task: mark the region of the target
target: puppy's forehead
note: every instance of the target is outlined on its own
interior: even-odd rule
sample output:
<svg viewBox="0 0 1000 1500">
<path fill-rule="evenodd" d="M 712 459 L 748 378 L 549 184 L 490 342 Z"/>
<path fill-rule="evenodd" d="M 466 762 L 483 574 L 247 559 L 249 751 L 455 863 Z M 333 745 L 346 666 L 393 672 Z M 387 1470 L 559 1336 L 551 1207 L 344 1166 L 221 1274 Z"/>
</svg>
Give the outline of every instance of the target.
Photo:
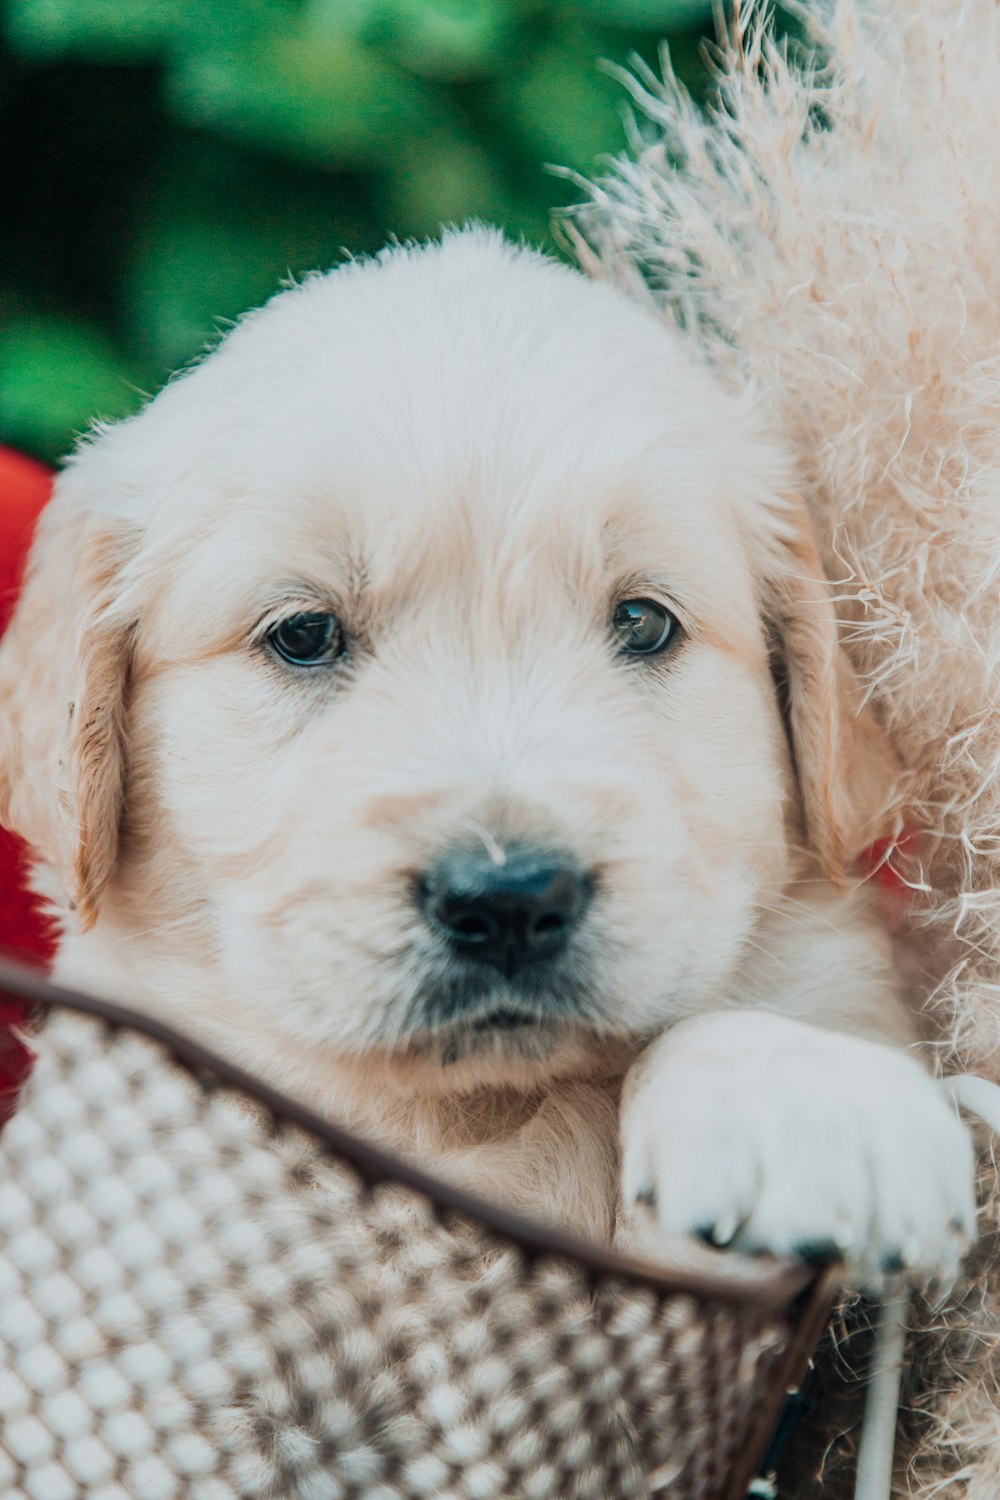
<svg viewBox="0 0 1000 1500">
<path fill-rule="evenodd" d="M 247 318 L 203 365 L 175 383 L 122 436 L 139 466 L 156 459 L 144 491 L 167 497 L 150 507 L 150 542 L 188 556 L 181 587 L 204 589 L 220 554 L 191 547 L 192 536 L 224 542 L 230 565 L 213 586 L 235 589 L 266 577 L 321 581 L 349 562 L 375 593 L 396 594 L 415 576 L 433 588 L 437 575 L 503 567 L 532 556 L 577 572 L 637 571 L 650 559 L 696 580 L 735 556 L 734 494 L 747 491 L 748 449 L 729 402 L 655 317 L 614 291 L 486 232 L 474 232 L 311 279 Z"/>
</svg>

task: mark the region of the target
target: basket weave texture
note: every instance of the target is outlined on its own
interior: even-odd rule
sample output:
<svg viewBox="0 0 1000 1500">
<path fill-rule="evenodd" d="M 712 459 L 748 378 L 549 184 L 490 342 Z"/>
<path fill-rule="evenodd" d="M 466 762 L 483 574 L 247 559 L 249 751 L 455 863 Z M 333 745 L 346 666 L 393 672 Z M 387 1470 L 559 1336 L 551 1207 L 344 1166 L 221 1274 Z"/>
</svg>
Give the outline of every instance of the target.
<svg viewBox="0 0 1000 1500">
<path fill-rule="evenodd" d="M 458 1212 L 450 1188 L 429 1196 L 402 1165 L 395 1174 L 361 1146 L 355 1159 L 259 1097 L 126 1026 L 59 1007 L 46 1014 L 37 1042 L 38 1060 L 20 1107 L 0 1138 L 0 1493 L 11 1500 L 227 1500 L 264 1496 L 279 1500 L 612 1500 L 665 1494 L 680 1500 L 729 1500 L 743 1494 L 792 1368 L 816 1329 L 817 1295 L 801 1297 L 802 1278 L 762 1270 L 751 1277 L 634 1272 L 621 1259 L 561 1247 L 557 1237 Z"/>
</svg>

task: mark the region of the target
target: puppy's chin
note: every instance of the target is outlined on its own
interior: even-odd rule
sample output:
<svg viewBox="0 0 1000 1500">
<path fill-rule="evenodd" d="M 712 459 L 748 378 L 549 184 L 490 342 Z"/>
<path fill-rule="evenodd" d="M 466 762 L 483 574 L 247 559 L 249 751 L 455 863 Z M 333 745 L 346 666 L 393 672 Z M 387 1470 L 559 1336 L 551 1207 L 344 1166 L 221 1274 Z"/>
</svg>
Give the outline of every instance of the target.
<svg viewBox="0 0 1000 1500">
<path fill-rule="evenodd" d="M 613 1035 L 576 1020 L 526 1018 L 511 1010 L 500 1010 L 474 1020 L 438 1027 L 413 1037 L 408 1043 L 382 1056 L 394 1088 L 405 1093 L 467 1093 L 491 1088 L 536 1090 L 560 1078 L 612 1076 L 626 1066 L 637 1044 L 619 1035 Z"/>
</svg>

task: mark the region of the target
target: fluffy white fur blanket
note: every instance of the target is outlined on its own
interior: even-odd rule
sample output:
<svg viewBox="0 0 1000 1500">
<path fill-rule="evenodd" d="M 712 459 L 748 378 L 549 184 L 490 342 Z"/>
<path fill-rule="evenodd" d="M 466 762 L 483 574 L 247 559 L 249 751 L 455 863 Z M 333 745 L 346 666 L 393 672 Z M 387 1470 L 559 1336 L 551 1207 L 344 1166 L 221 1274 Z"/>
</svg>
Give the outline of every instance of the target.
<svg viewBox="0 0 1000 1500">
<path fill-rule="evenodd" d="M 923 830 L 918 856 L 893 856 L 912 884 L 921 941 L 906 943 L 946 1068 L 972 1069 L 1000 1082 L 1000 127 L 1000 6 L 993 0 L 830 0 L 801 10 L 820 47 L 800 54 L 771 42 L 749 6 L 743 8 L 718 54 L 722 107 L 706 118 L 670 77 L 629 80 L 640 112 L 630 152 L 595 186 L 575 222 L 584 266 L 654 297 L 731 383 L 754 386 L 759 403 L 793 446 L 840 602 L 844 639 L 909 770 L 907 822 Z M 983 1234 L 977 1264 L 943 1316 L 923 1316 L 938 1332 L 919 1341 L 912 1396 L 921 1412 L 899 1479 L 902 1494 L 993 1500 L 1000 1494 L 1000 1290 L 995 1162 L 986 1152 L 982 1174 Z"/>
</svg>

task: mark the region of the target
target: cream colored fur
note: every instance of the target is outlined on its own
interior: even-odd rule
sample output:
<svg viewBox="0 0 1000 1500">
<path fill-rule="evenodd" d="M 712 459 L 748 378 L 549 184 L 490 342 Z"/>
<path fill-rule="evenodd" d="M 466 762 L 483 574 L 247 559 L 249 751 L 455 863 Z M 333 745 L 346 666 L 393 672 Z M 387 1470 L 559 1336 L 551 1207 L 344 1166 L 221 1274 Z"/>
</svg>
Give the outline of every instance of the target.
<svg viewBox="0 0 1000 1500">
<path fill-rule="evenodd" d="M 721 59 L 724 112 L 707 122 L 669 80 L 632 82 L 643 116 L 640 146 L 597 186 L 581 222 L 583 256 L 594 273 L 620 280 L 679 324 L 730 388 L 753 387 L 758 402 L 792 444 L 856 672 L 905 764 L 909 821 L 924 832 L 916 854 L 895 861 L 912 884 L 917 930 L 903 935 L 915 995 L 922 990 L 945 1065 L 1000 1079 L 1000 616 L 1000 131 L 1000 8 L 988 0 L 858 0 L 801 8 L 820 40 L 819 70 L 797 67 L 770 46 L 745 11 Z M 901 1491 L 924 1500 L 940 1495 L 992 1500 L 1000 1493 L 1000 1282 L 996 1274 L 997 1183 L 993 1152 L 983 1157 L 980 1254 L 970 1280 L 946 1315 L 923 1315 L 936 1332 L 915 1345 L 908 1402 L 927 1417 Z"/>
<path fill-rule="evenodd" d="M 887 941 L 846 871 L 869 840 L 893 825 L 897 765 L 844 657 L 794 471 L 746 401 L 729 398 L 673 332 L 618 292 L 479 229 L 306 280 L 255 313 L 131 421 L 99 432 L 72 457 L 41 529 L 21 605 L 0 653 L 0 811 L 36 845 L 63 927 L 57 977 L 138 1001 L 346 1123 L 502 1199 L 608 1238 L 618 1209 L 616 1115 L 625 1077 L 623 1233 L 704 1232 L 745 1249 L 792 1253 L 839 1247 L 859 1281 L 878 1284 L 887 1265 L 950 1276 L 971 1214 L 969 1142 L 910 1047 L 916 1033 L 892 981 Z M 439 946 L 413 901 L 414 880 L 449 847 L 481 841 L 565 848 L 595 877 L 595 896 L 573 945 L 586 978 L 578 1016 L 510 1033 L 457 1025 L 447 1037 L 414 1024 L 414 1004 Z M 266 647 L 267 628 L 298 610 L 332 608 L 348 632 L 348 658 L 323 670 L 288 667 Z M 652 596 L 676 611 L 685 638 L 661 659 L 625 659 L 612 648 L 609 622 L 617 600 Z M 473 1019 L 504 1003 L 502 980 L 467 999 Z M 787 733 L 772 675 L 785 680 Z"/>
</svg>

